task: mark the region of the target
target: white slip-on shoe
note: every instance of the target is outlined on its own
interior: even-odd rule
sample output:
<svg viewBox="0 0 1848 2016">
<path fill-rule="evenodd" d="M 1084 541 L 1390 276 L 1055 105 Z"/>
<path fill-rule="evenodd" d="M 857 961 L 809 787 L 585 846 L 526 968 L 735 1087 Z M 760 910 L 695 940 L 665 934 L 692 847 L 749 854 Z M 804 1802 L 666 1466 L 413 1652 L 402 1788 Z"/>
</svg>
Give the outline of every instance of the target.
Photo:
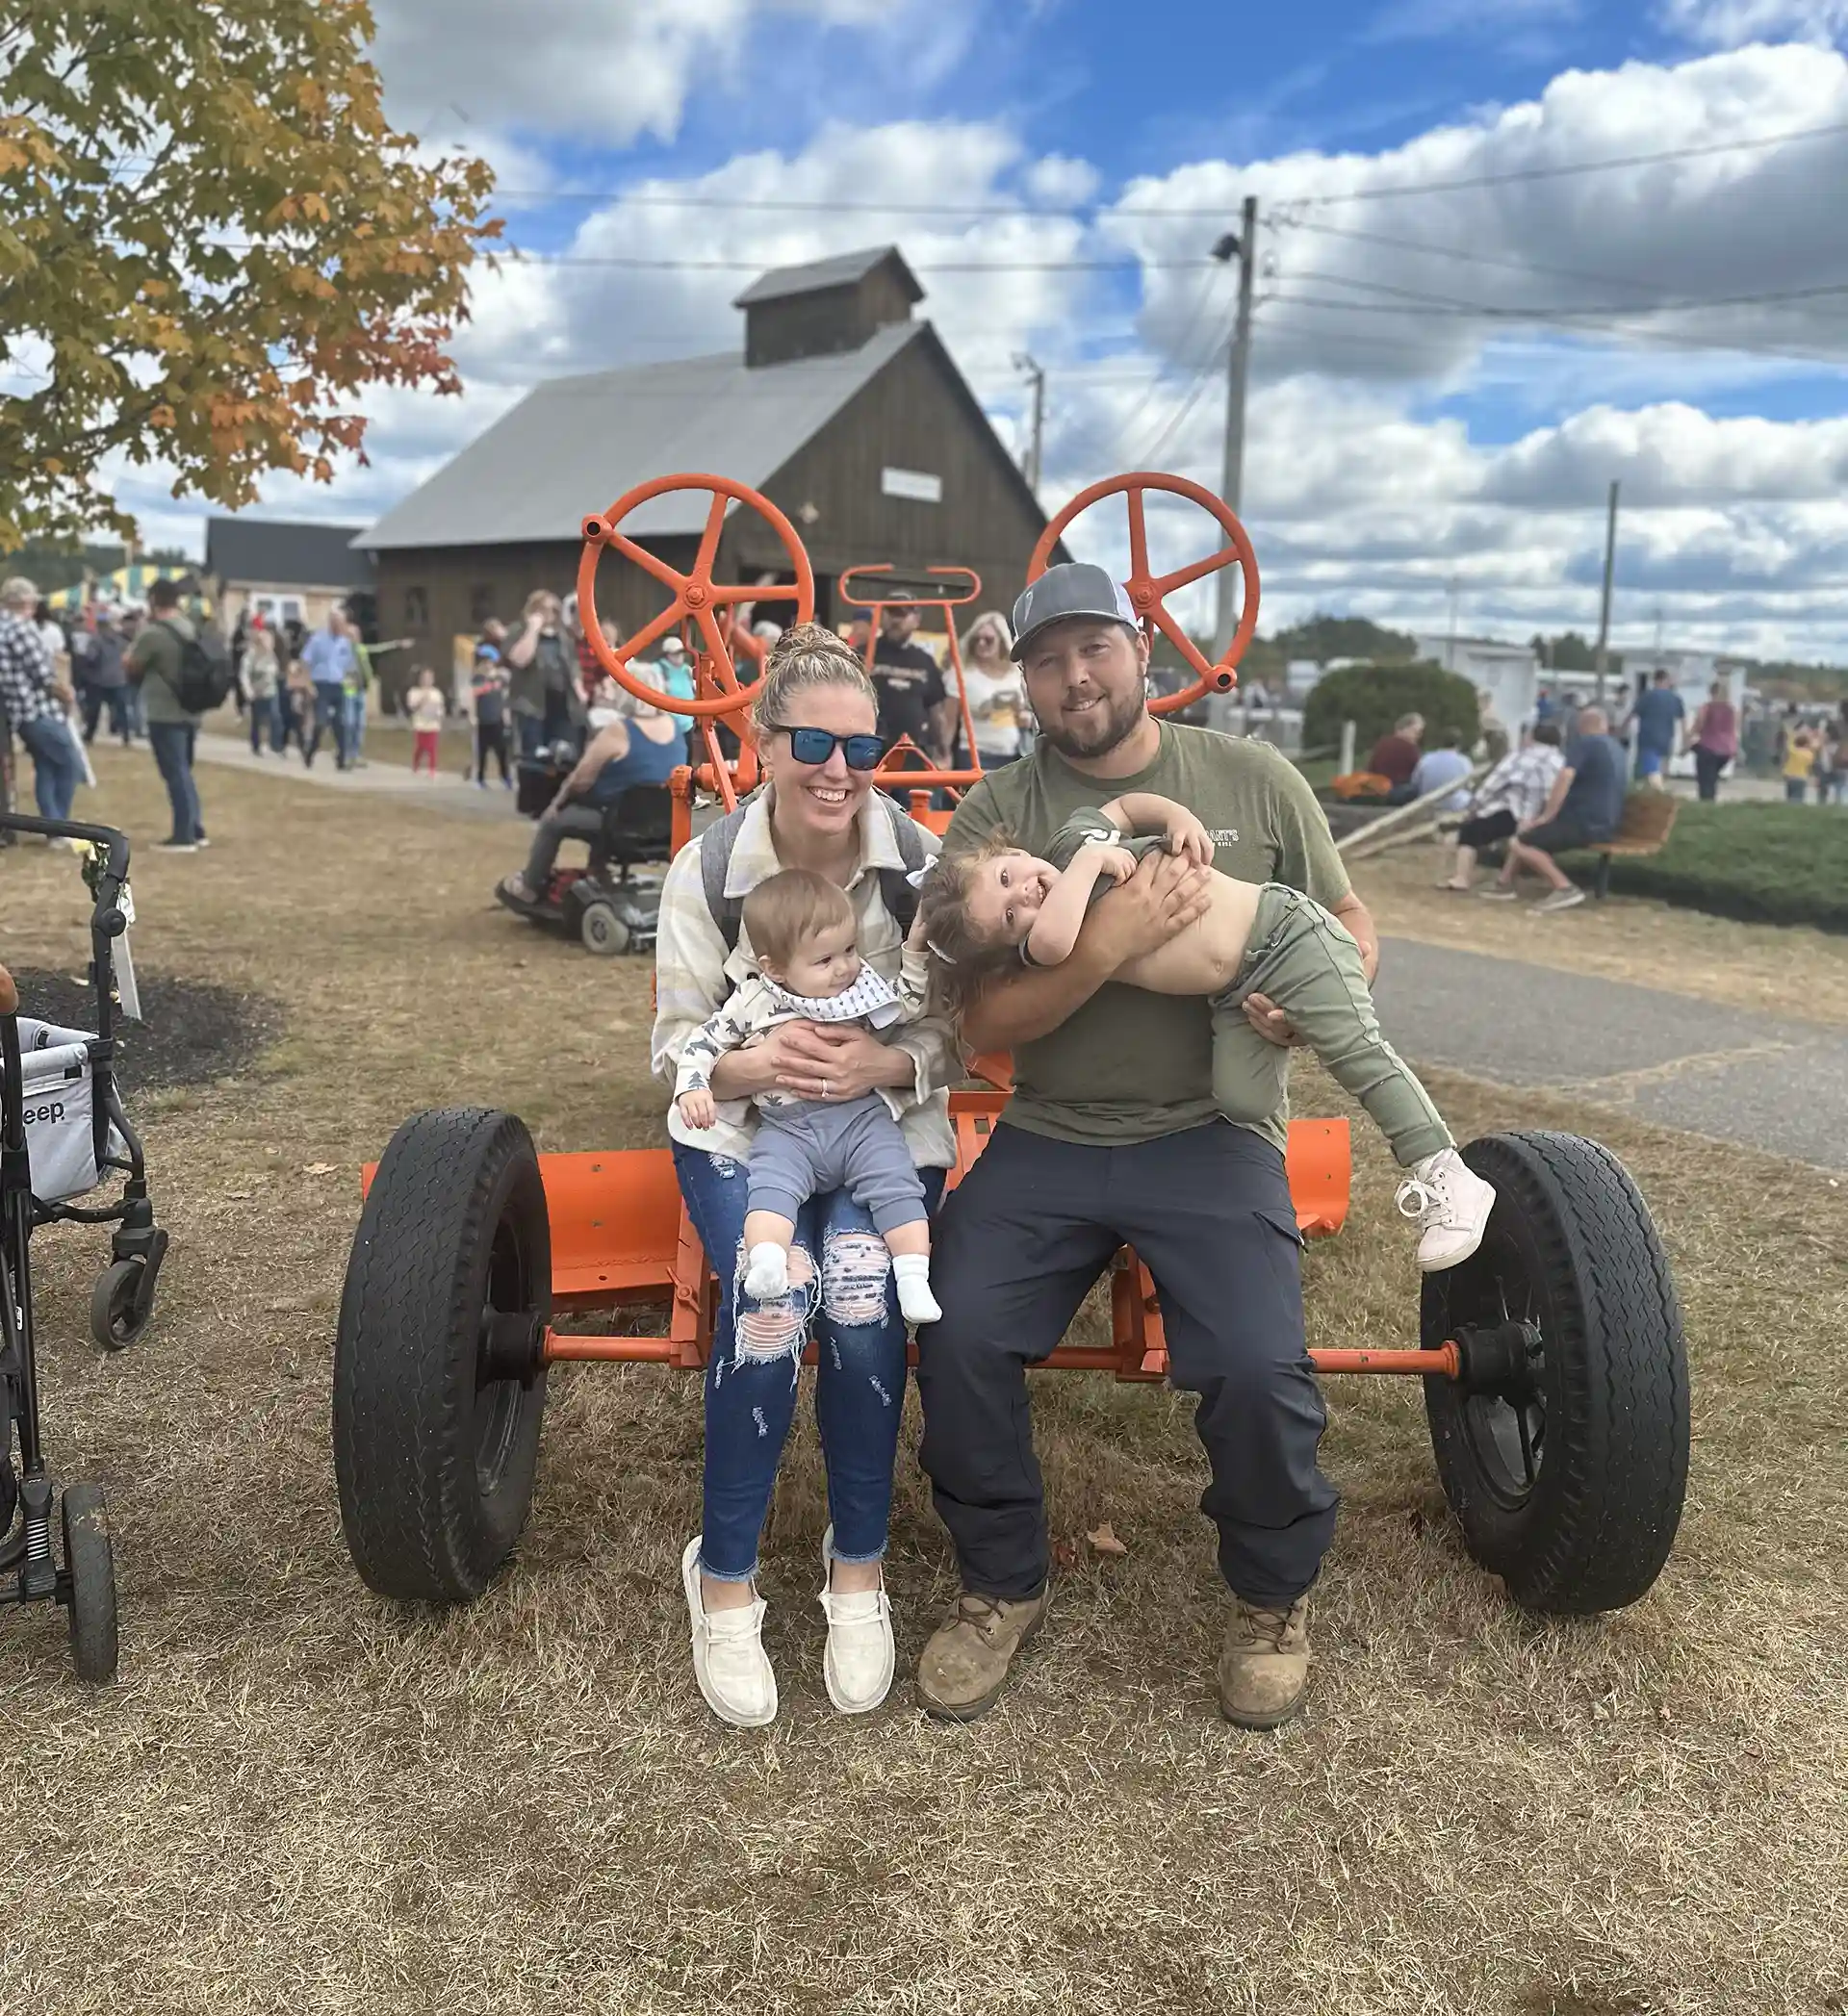
<svg viewBox="0 0 1848 2016">
<path fill-rule="evenodd" d="M 699 1688 L 710 1710 L 724 1722 L 737 1727 L 762 1727 L 776 1719 L 779 1703 L 775 1674 L 761 1643 L 761 1627 L 767 1606 L 759 1596 L 746 1606 L 708 1613 L 702 1599 L 699 1563 L 702 1535 L 693 1536 L 681 1558 L 682 1580 L 689 1611 L 694 1668 Z"/>
<path fill-rule="evenodd" d="M 895 1649 L 888 1599 L 883 1585 L 874 1591 L 836 1595 L 831 1589 L 834 1529 L 831 1523 L 823 1536 L 822 1552 L 824 1582 L 819 1600 L 829 1623 L 823 1670 L 828 1695 L 834 1707 L 843 1714 L 862 1714 L 877 1708 L 887 1696 L 895 1671 Z"/>
<path fill-rule="evenodd" d="M 1422 1271 L 1435 1271 L 1454 1266 L 1474 1254 L 1479 1245 L 1497 1194 L 1493 1187 L 1471 1170 L 1454 1148 L 1446 1148 L 1414 1164 L 1395 1194 L 1400 1212 L 1423 1229 L 1417 1256 Z"/>
</svg>

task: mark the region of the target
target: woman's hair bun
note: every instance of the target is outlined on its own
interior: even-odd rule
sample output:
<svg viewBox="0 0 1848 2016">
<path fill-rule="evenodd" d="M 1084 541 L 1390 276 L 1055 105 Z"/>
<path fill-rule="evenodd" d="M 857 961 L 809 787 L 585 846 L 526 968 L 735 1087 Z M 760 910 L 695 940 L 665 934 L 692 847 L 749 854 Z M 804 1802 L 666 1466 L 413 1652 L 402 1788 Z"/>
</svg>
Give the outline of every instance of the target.
<svg viewBox="0 0 1848 2016">
<path fill-rule="evenodd" d="M 766 672 L 773 672 L 795 657 L 811 653 L 839 653 L 858 660 L 858 656 L 838 635 L 824 625 L 811 622 L 788 625 L 768 649 L 765 659 Z"/>
</svg>

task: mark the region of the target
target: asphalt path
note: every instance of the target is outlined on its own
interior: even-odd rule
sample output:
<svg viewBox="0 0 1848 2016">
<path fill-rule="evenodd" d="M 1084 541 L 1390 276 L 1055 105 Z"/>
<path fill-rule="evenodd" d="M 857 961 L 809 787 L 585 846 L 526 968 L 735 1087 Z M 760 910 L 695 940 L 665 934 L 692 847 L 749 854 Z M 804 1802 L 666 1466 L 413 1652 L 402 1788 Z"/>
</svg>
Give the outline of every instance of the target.
<svg viewBox="0 0 1848 2016">
<path fill-rule="evenodd" d="M 1848 1030 L 1759 1015 L 1675 993 L 1404 939 L 1387 939 L 1375 996 L 1386 1034 L 1414 1064 L 1447 1068 L 1512 1087 L 1549 1089 L 1625 1109 L 1662 1125 L 1799 1160 L 1834 1171 L 1848 1170 Z M 307 772 L 296 755 L 255 757 L 242 739 L 203 734 L 197 752 L 203 760 L 372 798 L 390 798 L 452 814 L 498 819 L 526 830 L 499 785 L 483 791 L 453 775 L 415 778 L 396 760 L 339 774 L 328 752 Z M 452 759 L 462 753 L 457 737 L 444 751 Z M 1571 930 L 1569 915 L 1553 928 Z"/>
<path fill-rule="evenodd" d="M 1848 1170 L 1848 1030 L 1770 1017 L 1669 992 L 1395 937 L 1385 942 L 1376 997 L 1385 1033 L 1412 1063 L 1451 1069 L 1510 1086 L 1545 1088 L 1629 1110 L 1658 1124 L 1761 1149 L 1833 1170 Z"/>
</svg>

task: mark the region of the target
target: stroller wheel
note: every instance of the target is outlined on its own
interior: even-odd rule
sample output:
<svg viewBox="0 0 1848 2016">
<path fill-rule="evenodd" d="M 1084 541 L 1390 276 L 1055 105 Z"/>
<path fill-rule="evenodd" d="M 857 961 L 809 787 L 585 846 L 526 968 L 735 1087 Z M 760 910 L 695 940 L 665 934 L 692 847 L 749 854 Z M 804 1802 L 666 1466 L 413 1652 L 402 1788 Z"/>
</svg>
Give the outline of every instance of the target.
<svg viewBox="0 0 1848 2016">
<path fill-rule="evenodd" d="M 152 1315 L 151 1298 L 146 1309 L 139 1307 L 146 1263 L 139 1257 L 115 1262 L 99 1274 L 93 1287 L 90 1308 L 90 1331 L 95 1341 L 106 1351 L 118 1351 L 136 1342 L 145 1330 Z"/>
<path fill-rule="evenodd" d="M 116 1678 L 118 1657 L 117 1611 L 112 1547 L 105 1498 L 100 1487 L 79 1484 L 66 1489 L 61 1496 L 64 1563 L 68 1583 L 67 1604 L 73 1664 L 79 1679 L 93 1685 L 109 1684 Z"/>
</svg>

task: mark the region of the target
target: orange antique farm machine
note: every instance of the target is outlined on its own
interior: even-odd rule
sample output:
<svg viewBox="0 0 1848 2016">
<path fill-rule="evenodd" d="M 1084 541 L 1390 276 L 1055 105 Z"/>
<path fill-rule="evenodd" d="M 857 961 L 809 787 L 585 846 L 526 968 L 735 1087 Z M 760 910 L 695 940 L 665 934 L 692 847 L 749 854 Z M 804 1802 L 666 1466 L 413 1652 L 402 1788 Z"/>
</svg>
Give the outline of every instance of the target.
<svg viewBox="0 0 1848 2016">
<path fill-rule="evenodd" d="M 562 1363 L 655 1363 L 691 1371 L 706 1363 L 719 1290 L 662 1149 L 539 1156 L 516 1116 L 480 1108 L 418 1113 L 400 1126 L 370 1179 L 339 1315 L 334 1441 L 345 1530 L 361 1575 L 378 1593 L 409 1600 L 469 1601 L 511 1553 L 528 1513 L 550 1366 Z M 1688 1400 L 1680 1314 L 1662 1250 L 1643 1201 L 1618 1161 L 1598 1144 L 1559 1133 L 1491 1135 L 1464 1151 L 1500 1194 L 1483 1246 L 1461 1267 L 1424 1278 L 1416 1348 L 1312 1351 L 1317 1370 L 1422 1378 L 1439 1473 L 1470 1552 L 1531 1610 L 1588 1613 L 1634 1601 L 1660 1571 L 1678 1524 L 1687 1467 Z M 792 622 L 813 615 L 813 574 L 797 530 L 768 499 L 727 478 L 686 475 L 647 483 L 586 523 L 578 589 L 587 632 L 608 675 L 642 700 L 694 720 L 705 759 L 673 778 L 677 848 L 706 812 L 731 808 L 758 778 L 734 655 L 733 614 L 743 603 L 785 602 Z M 1257 567 L 1245 530 L 1219 498 L 1182 478 L 1141 472 L 1087 489 L 1046 527 L 1031 565 L 1037 576 L 1074 519 L 1119 497 L 1128 515 L 1129 598 L 1150 636 L 1163 633 L 1195 675 L 1187 689 L 1150 703 L 1164 713 L 1230 687 L 1258 616 Z M 1047 1365 L 1157 1381 L 1168 1369 L 1158 1286 L 1127 1248 L 1113 1268 L 1114 1340 L 1106 1347 L 1061 1346 Z M 1300 1228 L 1311 1238 L 1338 1233 L 1347 1213 L 1350 1156 L 1346 1121 L 1293 1121 L 1287 1165 Z M 1244 574 L 1243 618 L 1223 661 L 1210 663 L 1166 603 L 1177 590 L 1231 565 Z M 672 488 L 711 494 L 694 564 L 683 573 L 623 532 L 629 513 Z M 785 549 L 793 580 L 782 586 L 729 585 L 713 578 L 722 532 L 733 507 L 762 515 Z M 667 605 L 618 649 L 603 642 L 595 616 L 598 566 L 611 551 L 658 581 Z M 1220 537 L 1208 556 L 1163 574 L 1150 569 L 1146 500 L 1151 493 L 1188 500 L 1210 515 Z M 877 780 L 931 824 L 930 794 L 967 789 L 980 772 L 937 769 L 907 744 L 887 756 Z M 984 1060 L 988 1085 L 950 1096 L 962 1177 L 1008 1102 L 1005 1060 Z M 696 697 L 678 700 L 647 681 L 648 656 L 670 631 L 684 636 L 697 662 Z M 947 578 L 906 593 L 862 568 L 861 605 L 923 604 L 948 611 L 972 596 Z M 722 719 L 742 741 L 728 760 L 715 728 Z M 610 1314 L 606 1331 L 582 1326 L 595 1313 Z"/>
</svg>

